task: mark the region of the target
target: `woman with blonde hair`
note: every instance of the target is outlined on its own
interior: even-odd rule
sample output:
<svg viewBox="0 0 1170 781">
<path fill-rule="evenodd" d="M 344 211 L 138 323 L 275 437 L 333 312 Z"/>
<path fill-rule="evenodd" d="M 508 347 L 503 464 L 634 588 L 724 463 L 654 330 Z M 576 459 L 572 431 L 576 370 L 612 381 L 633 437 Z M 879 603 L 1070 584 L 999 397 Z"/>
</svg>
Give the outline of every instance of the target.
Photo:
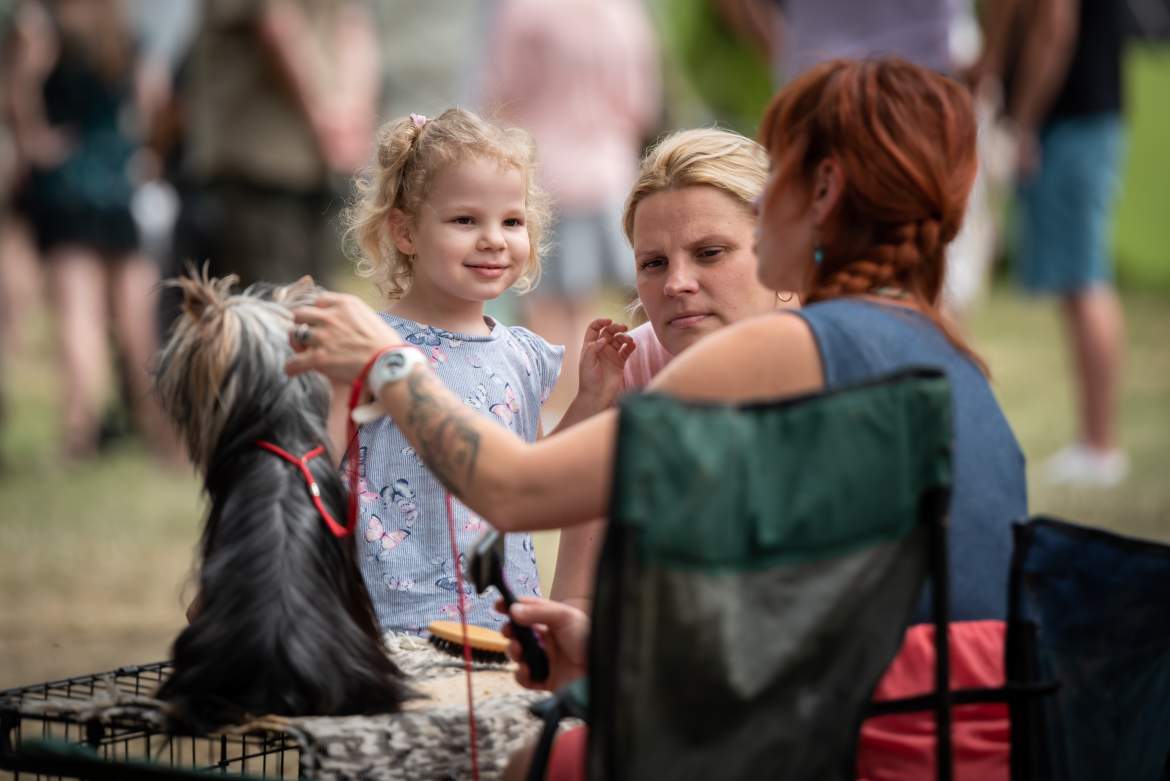
<svg viewBox="0 0 1170 781">
<path fill-rule="evenodd" d="M 627 360 L 623 375 L 625 392 L 642 388 L 673 359 L 704 336 L 734 322 L 786 305 L 796 306 L 795 295 L 771 290 L 756 278 L 754 202 L 763 190 L 768 170 L 768 155 L 761 145 L 737 133 L 717 128 L 684 130 L 665 137 L 645 155 L 624 208 L 622 227 L 633 250 L 639 306 L 648 320 L 628 333 L 637 347 Z M 606 521 L 599 520 L 566 528 L 560 536 L 556 568 L 550 594 L 551 598 L 588 610 L 592 602 L 593 574 Z"/>
</svg>

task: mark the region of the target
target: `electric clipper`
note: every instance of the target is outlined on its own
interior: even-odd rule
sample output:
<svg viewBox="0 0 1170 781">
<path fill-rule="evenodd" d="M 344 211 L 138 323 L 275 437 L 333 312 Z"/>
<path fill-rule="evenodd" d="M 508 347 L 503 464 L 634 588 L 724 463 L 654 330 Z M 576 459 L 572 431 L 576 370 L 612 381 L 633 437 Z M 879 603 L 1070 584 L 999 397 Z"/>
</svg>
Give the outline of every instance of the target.
<svg viewBox="0 0 1170 781">
<path fill-rule="evenodd" d="M 490 529 L 474 542 L 466 562 L 466 577 L 481 595 L 490 586 L 495 586 L 508 609 L 517 599 L 504 580 L 505 536 L 494 529 Z M 535 633 L 530 627 L 520 625 L 513 622 L 511 626 L 513 636 L 521 645 L 523 658 L 530 672 L 532 680 L 539 682 L 547 679 L 549 672 L 548 658 Z"/>
</svg>

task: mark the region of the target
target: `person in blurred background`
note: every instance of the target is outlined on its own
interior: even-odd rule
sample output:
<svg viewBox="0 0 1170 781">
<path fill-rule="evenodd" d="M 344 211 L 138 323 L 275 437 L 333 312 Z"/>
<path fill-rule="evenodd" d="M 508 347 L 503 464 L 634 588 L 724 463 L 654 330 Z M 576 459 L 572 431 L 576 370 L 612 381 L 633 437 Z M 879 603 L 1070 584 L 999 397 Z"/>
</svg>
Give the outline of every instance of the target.
<svg viewBox="0 0 1170 781">
<path fill-rule="evenodd" d="M 376 123 L 379 82 L 378 42 L 369 8 L 358 0 L 206 0 L 189 60 L 181 99 L 184 109 L 183 172 L 189 183 L 184 196 L 175 252 L 181 261 L 209 262 L 213 277 L 236 273 L 244 284 L 260 281 L 290 282 L 307 273 L 326 283 L 334 275 L 341 245 L 339 231 L 330 230 L 337 191 L 366 160 Z"/>
<path fill-rule="evenodd" d="M 435 117 L 448 107 L 478 105 L 484 61 L 489 41 L 482 31 L 489 28 L 494 12 L 495 0 L 378 0 L 373 6 L 381 40 L 381 116 L 391 117 L 417 113 Z"/>
<path fill-rule="evenodd" d="M 148 367 L 156 349 L 153 290 L 158 280 L 158 268 L 140 252 L 139 233 L 131 212 L 131 201 L 140 173 L 136 168 L 144 119 L 136 88 L 139 64 L 127 18 L 119 0 L 57 0 L 23 4 L 9 85 L 13 137 L 26 169 L 17 205 L 31 227 L 44 262 L 62 356 L 64 406 L 62 418 L 64 455 L 71 458 L 91 457 L 97 449 L 109 364 L 106 324 L 112 324 L 124 371 L 123 381 L 136 425 L 152 444 L 165 451 L 168 438 L 151 391 Z"/>
<path fill-rule="evenodd" d="M 554 415 L 565 410 L 575 388 L 580 336 L 599 305 L 598 296 L 606 287 L 632 287 L 633 277 L 620 227 L 621 204 L 636 173 L 643 138 L 655 127 L 660 107 L 660 77 L 657 48 L 648 17 L 639 0 L 502 0 L 489 50 L 483 100 L 487 111 L 532 132 L 541 158 L 540 182 L 553 199 L 555 215 L 550 250 L 541 283 L 524 301 L 529 326 L 551 342 L 567 345 L 563 380 L 547 405 Z"/>
<path fill-rule="evenodd" d="M 724 8 L 769 6 L 773 27 L 753 36 L 769 44 L 777 83 L 784 84 L 818 63 L 840 57 L 858 58 L 879 55 L 894 55 L 944 74 L 957 76 L 970 66 L 979 51 L 979 34 L 971 0 L 870 0 L 862 4 L 847 0 L 711 0 Z M 962 230 L 948 249 L 948 278 L 943 300 L 946 313 L 957 322 L 965 321 L 982 292 L 998 246 L 998 219 L 992 203 L 1007 181 L 1001 137 L 994 122 L 995 95 L 977 95 L 976 109 L 979 115 L 980 170 L 972 190 Z M 740 10 L 737 15 L 759 26 L 760 12 L 750 13 Z"/>
<path fill-rule="evenodd" d="M 840 57 L 861 58 L 879 54 L 900 56 L 941 73 L 953 72 L 956 64 L 952 42 L 952 30 L 966 0 L 871 0 L 865 4 L 842 0 L 772 0 L 772 5 L 780 13 L 776 28 L 771 37 L 774 47 L 772 58 L 779 82 L 789 82 L 819 63 Z M 742 3 L 746 0 L 718 0 L 723 4 Z"/>
<path fill-rule="evenodd" d="M 995 0 L 989 4 L 986 54 L 976 66 L 975 79 L 1003 82 L 1007 115 L 1016 140 L 1020 213 L 1017 255 L 1019 282 L 1027 292 L 1059 296 L 1072 354 L 1079 406 L 1079 439 L 1052 456 L 1043 467 L 1049 481 L 1109 487 L 1120 483 L 1128 473 L 1128 457 L 1120 446 L 1117 428 L 1117 399 L 1124 345 L 1124 316 L 1111 279 L 1110 236 L 1122 159 L 1122 59 L 1125 6 L 1115 0 Z"/>
<path fill-rule="evenodd" d="M 20 303 L 30 297 L 22 289 L 29 280 L 35 277 L 29 252 L 21 250 L 28 245 L 20 240 L 23 233 L 11 210 L 13 194 L 18 174 L 19 162 L 11 132 L 9 118 L 9 84 L 12 67 L 12 49 L 15 41 L 19 3 L 14 0 L 0 0 L 0 378 L 6 379 L 12 375 L 6 370 L 7 358 L 19 346 L 24 310 Z M 6 423 L 8 388 L 0 381 L 0 428 Z"/>
<path fill-rule="evenodd" d="M 153 176 L 138 188 L 131 206 L 142 236 L 143 249 L 160 267 L 161 276 L 166 279 L 182 275 L 187 264 L 205 259 L 198 256 L 179 257 L 174 248 L 180 243 L 185 250 L 201 245 L 188 239 L 188 233 L 178 226 L 184 185 L 181 165 L 183 128 L 181 98 L 184 70 L 201 17 L 202 0 L 129 0 L 127 6 L 139 38 L 146 79 L 140 80 L 150 112 L 151 121 L 145 132 L 145 145 Z M 182 292 L 176 287 L 163 287 L 159 292 L 156 322 L 160 344 L 165 342 L 182 303 Z"/>
<path fill-rule="evenodd" d="M 152 121 L 146 129 L 146 144 L 154 176 L 138 188 L 131 207 L 143 238 L 144 251 L 163 267 L 164 275 L 168 278 L 182 273 L 182 268 L 173 263 L 171 245 L 178 207 L 178 197 L 171 179 L 167 156 L 175 150 L 169 143 L 173 129 L 174 88 L 181 64 L 189 52 L 199 20 L 200 0 L 130 0 L 127 6 L 140 43 L 143 66 L 140 87 Z"/>
</svg>

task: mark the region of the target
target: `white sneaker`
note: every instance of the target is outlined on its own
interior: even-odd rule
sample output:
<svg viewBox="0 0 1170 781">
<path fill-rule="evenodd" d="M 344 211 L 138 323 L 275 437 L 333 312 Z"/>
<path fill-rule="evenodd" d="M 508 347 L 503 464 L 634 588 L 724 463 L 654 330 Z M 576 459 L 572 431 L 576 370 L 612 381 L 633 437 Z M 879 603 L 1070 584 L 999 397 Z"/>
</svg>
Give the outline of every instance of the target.
<svg viewBox="0 0 1170 781">
<path fill-rule="evenodd" d="M 1117 448 L 1107 451 L 1102 451 L 1079 443 L 1067 446 L 1049 458 L 1044 464 L 1044 474 L 1048 481 L 1055 484 L 1079 485 L 1106 488 L 1113 487 L 1124 481 L 1129 471 L 1129 460 L 1125 452 Z"/>
</svg>

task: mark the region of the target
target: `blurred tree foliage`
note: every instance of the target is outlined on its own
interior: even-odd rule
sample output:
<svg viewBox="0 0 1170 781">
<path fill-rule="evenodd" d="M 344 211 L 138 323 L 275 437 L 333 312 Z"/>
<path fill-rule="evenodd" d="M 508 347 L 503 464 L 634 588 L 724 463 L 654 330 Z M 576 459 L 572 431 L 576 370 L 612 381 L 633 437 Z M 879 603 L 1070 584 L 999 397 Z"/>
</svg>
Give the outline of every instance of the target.
<svg viewBox="0 0 1170 781">
<path fill-rule="evenodd" d="M 736 36 L 720 16 L 711 0 L 654 0 L 652 8 L 665 50 L 667 105 L 673 108 L 667 123 L 684 126 L 713 121 L 754 137 L 764 109 L 773 92 L 770 68 L 763 54 Z M 691 103 L 698 99 L 703 107 L 687 106 L 689 90 Z M 672 83 L 672 75 L 684 79 L 685 85 Z"/>
<path fill-rule="evenodd" d="M 1130 45 L 1126 62 L 1126 96 L 1127 154 L 1115 231 L 1115 245 L 1119 283 L 1132 289 L 1170 293 L 1170 221 L 1166 217 L 1167 204 L 1170 200 L 1170 103 L 1165 99 L 1170 92 L 1170 44 L 1145 42 Z"/>
</svg>

